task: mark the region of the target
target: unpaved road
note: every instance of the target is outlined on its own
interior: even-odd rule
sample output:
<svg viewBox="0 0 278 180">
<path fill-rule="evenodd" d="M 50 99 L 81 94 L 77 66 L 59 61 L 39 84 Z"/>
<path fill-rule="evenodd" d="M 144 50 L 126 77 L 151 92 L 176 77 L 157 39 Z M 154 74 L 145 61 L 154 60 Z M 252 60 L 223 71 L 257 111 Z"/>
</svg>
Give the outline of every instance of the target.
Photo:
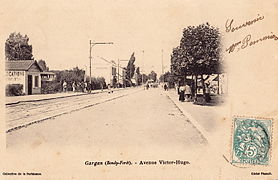
<svg viewBox="0 0 278 180">
<path fill-rule="evenodd" d="M 107 148 L 130 147 L 134 148 L 167 147 L 178 147 L 182 149 L 188 149 L 194 147 L 200 147 L 205 145 L 206 141 L 199 132 L 187 119 L 163 91 L 156 89 L 144 90 L 135 88 L 123 91 L 119 91 L 112 94 L 104 93 L 93 95 L 89 95 L 52 100 L 29 103 L 24 103 L 7 107 L 7 115 L 9 116 L 7 124 L 12 124 L 12 122 L 20 122 L 49 118 L 41 122 L 7 133 L 7 149 L 13 149 L 26 147 L 35 148 L 41 145 L 62 146 L 71 146 L 71 145 L 88 148 Z M 59 113 L 63 115 L 53 117 L 54 115 Z"/>
<path fill-rule="evenodd" d="M 141 90 L 137 88 L 133 89 L 122 89 L 118 91 L 114 91 L 114 93 L 109 94 L 106 92 L 95 94 L 86 94 L 79 96 L 74 96 L 62 98 L 43 100 L 44 101 L 25 102 L 21 102 L 17 104 L 6 105 L 6 126 L 8 131 L 14 130 L 14 129 L 24 125 L 28 125 L 32 123 L 55 117 L 88 107 L 96 105 L 103 102 L 119 98 L 128 95 L 129 93 L 133 93 Z"/>
</svg>

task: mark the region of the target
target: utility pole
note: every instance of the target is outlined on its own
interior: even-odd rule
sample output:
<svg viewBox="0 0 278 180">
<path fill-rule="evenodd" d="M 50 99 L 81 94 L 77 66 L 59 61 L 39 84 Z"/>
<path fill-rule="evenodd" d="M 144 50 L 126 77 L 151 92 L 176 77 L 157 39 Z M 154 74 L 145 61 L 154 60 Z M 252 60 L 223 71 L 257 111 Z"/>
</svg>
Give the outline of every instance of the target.
<svg viewBox="0 0 278 180">
<path fill-rule="evenodd" d="M 119 83 L 119 73 L 120 75 L 119 70 L 119 62 L 120 60 L 118 58 L 118 89 L 120 84 Z"/>
<path fill-rule="evenodd" d="M 162 74 L 164 74 L 164 70 L 163 57 L 163 49 L 161 50 L 162 56 L 161 54 L 162 60 Z"/>
<path fill-rule="evenodd" d="M 143 57 L 142 60 L 142 67 L 143 67 L 141 71 L 142 73 L 142 86 L 144 83 L 144 77 L 143 73 L 144 63 L 144 50 L 142 50 Z"/>
<path fill-rule="evenodd" d="M 84 82 L 86 82 L 86 78 L 87 66 L 85 64 L 85 71 L 84 78 Z"/>
<path fill-rule="evenodd" d="M 120 62 L 123 61 L 130 61 L 128 60 L 123 60 L 125 59 L 122 60 L 118 59 L 118 81 L 119 79 L 119 74 Z M 125 83 L 125 78 L 127 77 L 123 76 L 122 75 L 123 83 L 124 85 Z M 124 68 L 120 67 L 123 69 L 126 69 Z M 125 72 L 126 74 L 126 71 Z"/>
<path fill-rule="evenodd" d="M 163 56 L 163 48 L 161 51 L 161 56 L 162 60 L 161 58 L 162 64 L 162 71 L 163 83 L 165 80 L 164 73 L 164 69 Z"/>
<path fill-rule="evenodd" d="M 91 88 L 92 80 L 91 70 L 92 58 L 92 50 L 93 46 L 100 44 L 113 44 L 113 42 L 92 42 L 92 40 L 90 40 L 89 45 L 90 46 L 89 51 L 89 60 L 90 60 L 89 64 L 90 74 L 89 72 L 90 76 L 90 90 L 89 90 L 91 94 L 91 90 L 92 86 Z"/>
</svg>

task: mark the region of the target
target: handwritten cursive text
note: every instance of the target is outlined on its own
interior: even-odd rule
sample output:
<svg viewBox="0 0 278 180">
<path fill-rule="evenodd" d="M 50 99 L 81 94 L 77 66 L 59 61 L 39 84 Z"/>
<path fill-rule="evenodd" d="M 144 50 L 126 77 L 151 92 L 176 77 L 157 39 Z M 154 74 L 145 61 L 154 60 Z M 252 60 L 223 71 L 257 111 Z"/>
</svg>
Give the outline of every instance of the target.
<svg viewBox="0 0 278 180">
<path fill-rule="evenodd" d="M 264 16 L 260 16 L 258 13 L 258 17 L 252 20 L 248 21 L 247 21 L 244 23 L 238 26 L 234 27 L 233 26 L 234 19 L 230 20 L 229 19 L 227 20 L 225 26 L 227 34 L 229 32 L 233 32 L 241 29 L 241 28 L 249 26 L 254 24 L 255 23 L 264 19 Z"/>
<path fill-rule="evenodd" d="M 278 37 L 274 34 L 272 32 L 268 35 L 266 35 L 256 40 L 252 40 L 252 37 L 249 33 L 246 37 L 245 36 L 243 40 L 236 42 L 229 46 L 226 50 L 228 53 L 232 53 L 237 47 L 237 51 L 241 50 L 239 49 L 244 49 L 248 47 L 253 46 L 263 41 L 270 39 L 272 39 L 276 41 L 278 40 Z"/>
</svg>

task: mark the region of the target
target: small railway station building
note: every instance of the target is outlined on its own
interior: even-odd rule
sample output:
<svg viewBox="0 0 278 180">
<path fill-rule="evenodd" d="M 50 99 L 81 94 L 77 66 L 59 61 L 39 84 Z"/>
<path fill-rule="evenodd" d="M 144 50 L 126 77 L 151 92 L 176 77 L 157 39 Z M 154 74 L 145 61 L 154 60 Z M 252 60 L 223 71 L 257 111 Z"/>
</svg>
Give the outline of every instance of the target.
<svg viewBox="0 0 278 180">
<path fill-rule="evenodd" d="M 27 95 L 36 94 L 40 94 L 41 92 L 41 74 L 43 71 L 41 67 L 39 65 L 36 60 L 13 60 L 9 61 L 6 61 L 6 85 L 11 84 L 22 84 L 23 86 L 23 93 Z"/>
</svg>

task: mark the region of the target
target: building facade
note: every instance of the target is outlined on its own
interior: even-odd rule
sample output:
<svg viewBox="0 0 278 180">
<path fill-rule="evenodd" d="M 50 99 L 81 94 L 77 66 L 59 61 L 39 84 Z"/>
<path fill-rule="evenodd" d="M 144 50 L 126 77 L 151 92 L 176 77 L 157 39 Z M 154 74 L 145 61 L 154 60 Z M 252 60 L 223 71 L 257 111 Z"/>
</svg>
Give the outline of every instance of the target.
<svg viewBox="0 0 278 180">
<path fill-rule="evenodd" d="M 34 94 L 40 94 L 41 92 L 41 72 L 43 72 L 42 68 L 38 65 L 37 61 L 33 60 L 14 60 L 12 61 L 6 61 L 6 85 L 11 84 L 22 84 L 23 88 L 22 92 L 29 95 Z"/>
</svg>

